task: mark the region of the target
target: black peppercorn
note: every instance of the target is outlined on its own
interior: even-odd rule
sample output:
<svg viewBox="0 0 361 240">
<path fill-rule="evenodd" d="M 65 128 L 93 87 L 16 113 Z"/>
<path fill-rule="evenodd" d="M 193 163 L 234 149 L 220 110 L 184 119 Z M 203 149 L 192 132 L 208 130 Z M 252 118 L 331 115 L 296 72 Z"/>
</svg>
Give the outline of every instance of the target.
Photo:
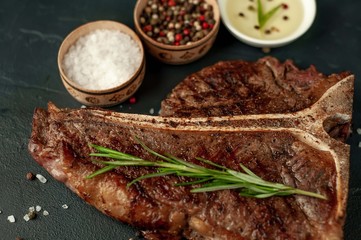
<svg viewBox="0 0 361 240">
<path fill-rule="evenodd" d="M 139 21 L 142 29 L 146 34 L 148 36 L 159 42 L 166 44 L 179 45 L 184 45 L 192 41 L 197 41 L 209 33 L 214 26 L 215 22 L 212 5 L 205 2 L 205 0 L 194 0 L 190 1 L 182 0 L 170 0 L 164 1 L 154 0 L 150 0 L 142 12 Z"/>
</svg>

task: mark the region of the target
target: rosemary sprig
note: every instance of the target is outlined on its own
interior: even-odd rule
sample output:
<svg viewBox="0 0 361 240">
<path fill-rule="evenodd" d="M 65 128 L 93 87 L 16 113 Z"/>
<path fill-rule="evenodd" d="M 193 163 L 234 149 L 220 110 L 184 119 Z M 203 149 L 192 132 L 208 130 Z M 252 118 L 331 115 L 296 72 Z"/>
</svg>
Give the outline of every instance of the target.
<svg viewBox="0 0 361 240">
<path fill-rule="evenodd" d="M 267 22 L 278 10 L 279 9 L 284 5 L 282 4 L 280 4 L 276 6 L 270 10 L 268 12 L 264 13 L 264 9 L 261 0 L 257 0 L 258 10 L 257 9 L 258 21 L 259 27 L 261 30 L 265 26 Z"/>
<path fill-rule="evenodd" d="M 265 198 L 273 196 L 285 196 L 294 194 L 298 194 L 323 199 L 328 199 L 320 194 L 302 190 L 278 183 L 269 182 L 264 180 L 255 174 L 241 163 L 240 166 L 244 172 L 238 172 L 225 167 L 202 158 L 195 158 L 199 161 L 208 165 L 213 168 L 208 168 L 192 163 L 183 160 L 169 154 L 162 155 L 152 150 L 137 138 L 136 141 L 148 152 L 162 160 L 151 161 L 96 145 L 92 144 L 89 145 L 99 152 L 89 154 L 90 156 L 97 157 L 104 157 L 114 159 L 114 161 L 95 161 L 106 166 L 86 177 L 89 179 L 112 170 L 117 167 L 124 166 L 145 166 L 158 168 L 157 172 L 144 175 L 135 179 L 128 184 L 128 187 L 137 182 L 147 178 L 158 177 L 169 175 L 175 175 L 193 178 L 196 180 L 175 184 L 177 186 L 198 185 L 194 188 L 190 191 L 194 193 L 215 191 L 229 189 L 237 189 L 240 195 L 246 197 Z"/>
</svg>

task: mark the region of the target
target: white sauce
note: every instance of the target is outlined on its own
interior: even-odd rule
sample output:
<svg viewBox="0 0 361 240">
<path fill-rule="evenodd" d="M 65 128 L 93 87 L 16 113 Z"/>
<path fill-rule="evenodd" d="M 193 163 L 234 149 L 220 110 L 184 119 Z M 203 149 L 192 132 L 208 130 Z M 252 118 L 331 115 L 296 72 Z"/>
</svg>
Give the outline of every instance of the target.
<svg viewBox="0 0 361 240">
<path fill-rule="evenodd" d="M 274 0 L 270 1 L 266 0 L 262 0 L 263 12 L 265 13 L 274 7 L 280 4 L 287 4 L 287 9 L 281 7 L 267 22 L 262 32 L 254 27 L 258 26 L 257 9 L 257 0 L 249 1 L 251 0 L 230 0 L 226 2 L 226 9 L 231 23 L 236 29 L 244 34 L 254 38 L 269 40 L 279 39 L 287 36 L 294 32 L 301 24 L 304 14 L 303 6 L 300 0 Z M 268 30 L 272 31 L 269 34 L 263 33 Z M 251 5 L 254 10 L 249 10 Z M 239 16 L 241 12 L 244 16 Z"/>
</svg>

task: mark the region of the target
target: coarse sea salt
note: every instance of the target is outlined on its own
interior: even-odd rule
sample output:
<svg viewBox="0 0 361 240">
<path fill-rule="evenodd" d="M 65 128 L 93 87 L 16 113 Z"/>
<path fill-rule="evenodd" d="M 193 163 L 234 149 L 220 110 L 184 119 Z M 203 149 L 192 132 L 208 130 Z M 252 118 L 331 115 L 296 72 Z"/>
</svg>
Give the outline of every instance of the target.
<svg viewBox="0 0 361 240">
<path fill-rule="evenodd" d="M 141 64 L 142 59 L 142 55 L 140 47 L 128 34 L 115 30 L 100 29 L 92 32 L 78 39 L 76 43 L 70 47 L 63 60 L 63 68 L 67 77 L 82 87 L 89 90 L 103 90 L 113 88 L 125 82 L 134 74 Z"/>
<path fill-rule="evenodd" d="M 37 205 L 35 208 L 36 212 L 40 212 L 42 208 L 41 206 Z"/>
<path fill-rule="evenodd" d="M 47 179 L 43 176 L 40 174 L 36 174 L 36 178 L 42 183 L 46 183 L 47 181 Z"/>
<path fill-rule="evenodd" d="M 23 218 L 27 223 L 30 219 L 29 214 L 25 214 Z"/>
<path fill-rule="evenodd" d="M 15 215 L 11 215 L 7 217 L 7 219 L 10 223 L 14 223 L 16 220 L 14 216 Z"/>
</svg>

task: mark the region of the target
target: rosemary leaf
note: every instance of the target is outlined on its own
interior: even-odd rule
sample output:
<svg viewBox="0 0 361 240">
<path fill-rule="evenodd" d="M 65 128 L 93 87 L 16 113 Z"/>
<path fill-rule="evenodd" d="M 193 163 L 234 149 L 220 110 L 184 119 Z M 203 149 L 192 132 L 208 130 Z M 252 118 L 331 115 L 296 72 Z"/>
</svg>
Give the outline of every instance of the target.
<svg viewBox="0 0 361 240">
<path fill-rule="evenodd" d="M 214 191 L 227 190 L 243 188 L 245 187 L 245 185 L 241 183 L 237 183 L 239 184 L 235 184 L 219 185 L 211 185 L 203 187 L 195 188 L 190 191 L 193 193 L 207 192 Z"/>
<path fill-rule="evenodd" d="M 135 157 L 132 155 L 124 153 L 117 151 L 104 147 L 93 144 L 88 144 L 93 148 L 94 148 L 98 151 L 104 154 L 113 154 L 119 156 L 129 157 L 134 159 L 135 158 L 140 159 L 138 160 L 142 160 L 141 158 Z M 95 154 L 97 153 L 93 153 L 90 155 Z"/>
<path fill-rule="evenodd" d="M 194 185 L 202 183 L 207 182 L 213 179 L 212 177 L 208 177 L 210 178 L 205 178 L 194 181 L 184 182 L 175 184 L 175 186 L 183 186 Z"/>
<path fill-rule="evenodd" d="M 133 180 L 129 183 L 127 184 L 127 188 L 128 188 L 135 183 L 142 180 L 149 178 L 158 177 L 174 174 L 176 172 L 171 172 L 171 171 L 169 172 L 158 172 L 144 175 Z"/>
<path fill-rule="evenodd" d="M 240 164 L 240 165 L 243 171 L 249 175 L 254 177 L 257 178 L 262 179 L 259 177 L 255 174 L 249 169 L 246 167 L 241 163 Z"/>
<path fill-rule="evenodd" d="M 268 12 L 264 13 L 264 9 L 261 0 L 257 0 L 258 9 L 257 11 L 259 27 L 261 30 L 265 26 L 267 22 L 282 6 L 282 4 L 280 4 L 276 6 L 270 10 Z"/>
<path fill-rule="evenodd" d="M 98 170 L 91 174 L 86 177 L 88 179 L 90 179 L 96 176 L 112 170 L 117 166 L 111 165 L 109 165 L 105 167 Z"/>
<path fill-rule="evenodd" d="M 212 167 L 210 168 L 205 167 L 184 160 L 170 154 L 163 155 L 152 150 L 137 138 L 134 139 L 149 153 L 158 158 L 163 160 L 150 161 L 135 156 L 92 144 L 89 145 L 98 152 L 89 154 L 92 156 L 109 158 L 115 161 L 94 161 L 105 166 L 86 177 L 89 179 L 112 170 L 117 167 L 126 166 L 153 167 L 159 171 L 147 174 L 134 179 L 126 186 L 128 187 L 139 181 L 149 178 L 166 176 L 167 175 L 174 175 L 193 178 L 196 180 L 174 184 L 177 186 L 195 186 L 191 191 L 193 193 L 235 189 L 239 191 L 240 196 L 259 198 L 265 198 L 275 196 L 284 196 L 296 194 L 308 196 L 323 199 L 328 199 L 320 194 L 298 189 L 278 183 L 269 182 L 262 179 L 242 164 L 239 164 L 244 172 L 237 172 L 203 158 L 198 157 L 195 159 Z"/>
</svg>

